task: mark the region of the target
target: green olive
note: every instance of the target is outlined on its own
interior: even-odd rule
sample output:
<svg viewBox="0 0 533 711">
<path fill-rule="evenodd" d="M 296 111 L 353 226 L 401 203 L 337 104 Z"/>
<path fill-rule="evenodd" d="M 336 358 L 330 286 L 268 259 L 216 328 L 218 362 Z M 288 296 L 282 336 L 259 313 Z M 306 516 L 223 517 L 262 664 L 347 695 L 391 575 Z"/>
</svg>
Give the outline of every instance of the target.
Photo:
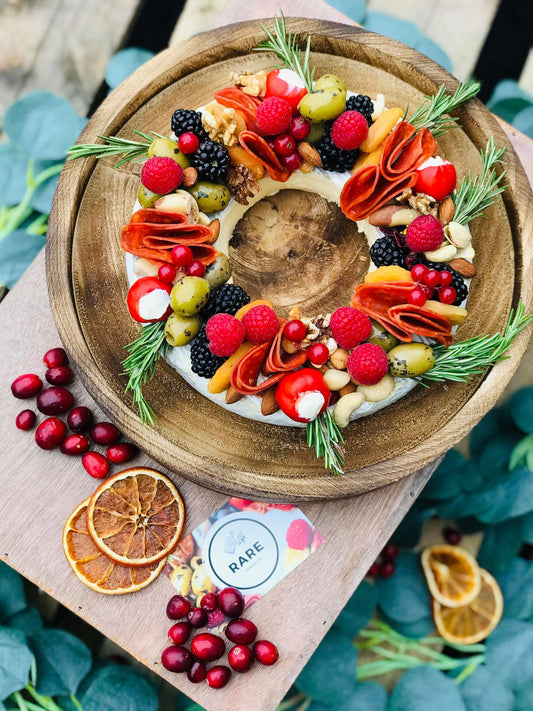
<svg viewBox="0 0 533 711">
<path fill-rule="evenodd" d="M 226 207 L 231 198 L 231 194 L 228 188 L 222 184 L 216 184 L 203 181 L 199 181 L 189 189 L 190 194 L 196 199 L 200 211 L 209 214 L 220 211 Z"/>
<path fill-rule="evenodd" d="M 345 82 L 342 78 L 337 75 L 333 74 L 326 74 L 320 77 L 314 84 L 313 90 L 324 89 L 337 89 L 346 92 L 347 87 Z"/>
<path fill-rule="evenodd" d="M 336 88 L 325 88 L 308 92 L 301 100 L 298 105 L 298 109 L 302 116 L 307 119 L 312 123 L 327 121 L 334 119 L 344 111 L 346 103 L 346 92 Z"/>
<path fill-rule="evenodd" d="M 326 131 L 326 123 L 316 123 L 311 125 L 311 129 L 309 134 L 306 140 L 312 144 L 318 143 L 324 135 Z"/>
<path fill-rule="evenodd" d="M 372 330 L 368 339 L 369 342 L 379 345 L 387 352 L 396 346 L 399 342 L 397 338 L 390 333 L 379 323 L 371 319 L 372 326 Z"/>
<path fill-rule="evenodd" d="M 170 296 L 170 303 L 173 310 L 180 316 L 191 316 L 199 312 L 207 303 L 209 298 L 210 288 L 208 282 L 203 278 L 191 276 L 185 276 L 176 283 L 172 289 Z"/>
<path fill-rule="evenodd" d="M 433 367 L 435 360 L 432 348 L 426 344 L 420 343 L 405 343 L 397 346 L 390 350 L 388 354 L 389 365 L 391 374 L 396 377 L 415 377 L 421 375 L 429 370 Z"/>
<path fill-rule="evenodd" d="M 165 138 L 155 138 L 148 150 L 148 157 L 152 157 L 156 156 L 161 157 L 169 157 L 174 160 L 184 169 L 190 166 L 189 158 L 180 150 L 177 143 L 171 139 L 163 137 Z"/>
<path fill-rule="evenodd" d="M 231 276 L 232 270 L 228 257 L 223 253 L 219 253 L 216 259 L 211 264 L 207 266 L 204 278 L 208 281 L 211 291 L 221 286 L 228 281 Z"/>
<path fill-rule="evenodd" d="M 138 201 L 143 208 L 149 208 L 154 207 L 155 203 L 162 195 L 153 192 L 147 189 L 145 186 L 141 185 L 138 192 L 137 197 Z"/>
<path fill-rule="evenodd" d="M 164 331 L 167 342 L 173 347 L 186 345 L 196 336 L 201 326 L 201 319 L 197 316 L 192 316 L 184 317 L 173 312 L 168 318 L 166 322 Z"/>
</svg>

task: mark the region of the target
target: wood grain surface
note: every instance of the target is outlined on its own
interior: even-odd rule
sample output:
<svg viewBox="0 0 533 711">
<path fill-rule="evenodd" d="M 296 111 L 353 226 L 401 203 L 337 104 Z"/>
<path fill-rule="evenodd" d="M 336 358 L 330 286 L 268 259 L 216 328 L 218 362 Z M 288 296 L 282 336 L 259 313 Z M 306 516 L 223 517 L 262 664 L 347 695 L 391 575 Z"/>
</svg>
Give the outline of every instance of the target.
<svg viewBox="0 0 533 711">
<path fill-rule="evenodd" d="M 86 160 L 69 163 L 63 172 L 50 221 L 48 256 L 50 298 L 59 330 L 88 388 L 113 420 L 158 461 L 204 485 L 241 495 L 290 500 L 321 499 L 348 496 L 392 482 L 423 466 L 463 436 L 493 404 L 509 380 L 526 346 L 526 333 L 516 342 L 510 359 L 469 383 L 432 386 L 430 394 L 421 388 L 377 415 L 354 422 L 346 431 L 346 477 L 324 475 L 298 429 L 273 427 L 247 420 L 212 405 L 184 383 L 165 363 L 159 364 L 155 379 L 145 390 L 158 418 L 153 429 L 143 426 L 124 393 L 125 380 L 120 371 L 124 345 L 136 336 L 137 328 L 130 320 L 125 304 L 126 283 L 123 257 L 117 240 L 122 226 L 128 220 L 131 204 L 124 196 L 136 194 L 139 166 L 128 164 L 114 171 L 110 161 Z M 468 303 L 469 317 L 458 331 L 457 338 L 497 331 L 505 325 L 510 309 L 521 296 L 528 306 L 532 298 L 532 283 L 522 277 L 532 258 L 531 248 L 523 250 L 533 228 L 525 218 L 531 205 L 531 192 L 515 154 L 498 124 L 478 101 L 457 112 L 464 126 L 439 140 L 442 152 L 458 166 L 460 177 L 469 169 L 480 169 L 479 150 L 493 134 L 498 145 L 508 145 L 505 161 L 509 187 L 504 197 L 472 225 L 479 273 L 473 283 Z M 262 38 L 255 22 L 207 33 L 168 50 L 140 69 L 108 98 L 86 128 L 82 140 L 94 140 L 95 134 L 131 136 L 134 127 L 168 132 L 168 117 L 176 104 L 194 107 L 205 103 L 226 80 L 230 70 L 262 68 L 269 59 L 249 51 Z M 313 34 L 313 61 L 319 74 L 327 70 L 346 76 L 357 76 L 357 90 L 373 94 L 382 90 L 390 105 L 414 105 L 444 81 L 451 91 L 456 80 L 428 59 L 398 43 L 359 29 L 307 20 L 291 20 L 294 29 Z M 493 289 L 492 267 L 498 263 L 499 289 Z M 95 245 L 100 257 L 94 259 Z"/>
</svg>

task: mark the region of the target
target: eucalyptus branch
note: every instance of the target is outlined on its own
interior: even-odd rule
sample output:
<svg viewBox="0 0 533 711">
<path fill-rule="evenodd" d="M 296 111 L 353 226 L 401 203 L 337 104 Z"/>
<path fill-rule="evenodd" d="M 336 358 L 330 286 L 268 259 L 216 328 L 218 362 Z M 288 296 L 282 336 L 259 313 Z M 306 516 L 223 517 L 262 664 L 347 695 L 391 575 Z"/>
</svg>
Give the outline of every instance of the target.
<svg viewBox="0 0 533 711">
<path fill-rule="evenodd" d="M 458 190 L 454 191 L 452 198 L 455 206 L 454 221 L 465 225 L 472 220 L 483 215 L 484 211 L 492 204 L 497 196 L 504 191 L 506 186 L 502 182 L 505 175 L 504 169 L 498 175 L 495 170 L 495 166 L 500 163 L 506 148 L 496 149 L 493 136 L 487 143 L 485 151 L 481 151 L 482 165 L 482 174 L 473 178 L 470 172 L 463 180 Z"/>
<path fill-rule="evenodd" d="M 155 138 L 165 138 L 160 134 L 153 132 L 149 134 L 143 132 L 135 129 L 135 133 L 145 140 L 138 141 L 112 136 L 106 136 L 98 135 L 97 137 L 105 142 L 101 144 L 77 144 L 71 147 L 67 152 L 68 160 L 91 156 L 95 156 L 98 158 L 109 156 L 123 156 L 123 159 L 114 166 L 114 169 L 129 161 L 137 162 L 145 158 L 152 143 Z"/>
<path fill-rule="evenodd" d="M 307 442 L 308 446 L 314 448 L 317 458 L 324 458 L 324 466 L 326 470 L 330 470 L 337 474 L 344 474 L 344 463 L 342 454 L 341 445 L 344 441 L 342 434 L 334 421 L 332 413 L 327 409 L 314 420 L 307 424 Z"/>
<path fill-rule="evenodd" d="M 441 85 L 434 96 L 425 95 L 425 101 L 419 106 L 408 120 L 418 130 L 427 127 L 436 138 L 449 130 L 460 126 L 459 122 L 448 115 L 460 106 L 476 96 L 480 88 L 480 83 L 472 81 L 464 83 L 460 83 L 453 95 L 447 95 L 445 85 Z M 403 117 L 406 118 L 408 107 Z"/>
</svg>

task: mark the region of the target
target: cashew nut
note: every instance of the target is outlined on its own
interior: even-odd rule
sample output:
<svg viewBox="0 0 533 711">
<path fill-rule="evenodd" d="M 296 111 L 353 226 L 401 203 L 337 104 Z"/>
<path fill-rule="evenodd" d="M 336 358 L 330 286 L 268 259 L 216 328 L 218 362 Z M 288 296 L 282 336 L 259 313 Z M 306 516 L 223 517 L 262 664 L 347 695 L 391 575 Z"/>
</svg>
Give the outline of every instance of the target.
<svg viewBox="0 0 533 711">
<path fill-rule="evenodd" d="M 363 395 L 368 402 L 379 402 L 387 398 L 394 391 L 394 380 L 393 376 L 387 373 L 379 382 L 374 385 L 359 385 L 357 391 Z"/>
<path fill-rule="evenodd" d="M 133 266 L 133 270 L 136 276 L 140 277 L 149 276 L 157 276 L 158 271 L 158 267 L 152 262 L 145 258 L 141 257 L 136 259 Z"/>
<path fill-rule="evenodd" d="M 447 262 L 454 258 L 457 253 L 457 249 L 453 244 L 445 243 L 440 247 L 436 250 L 424 252 L 425 257 L 430 261 L 439 262 Z"/>
<path fill-rule="evenodd" d="M 347 359 L 349 354 L 347 350 L 339 347 L 331 354 L 330 358 L 330 362 L 333 367 L 338 370 L 346 370 L 346 365 Z"/>
<path fill-rule="evenodd" d="M 324 380 L 328 388 L 333 391 L 337 391 L 343 388 L 350 380 L 350 375 L 345 371 L 338 370 L 334 369 L 328 369 L 324 376 Z"/>
<path fill-rule="evenodd" d="M 336 404 L 333 411 L 333 418 L 336 424 L 341 428 L 346 427 L 349 423 L 351 414 L 362 405 L 365 400 L 364 395 L 359 392 L 353 392 L 341 397 Z"/>
</svg>

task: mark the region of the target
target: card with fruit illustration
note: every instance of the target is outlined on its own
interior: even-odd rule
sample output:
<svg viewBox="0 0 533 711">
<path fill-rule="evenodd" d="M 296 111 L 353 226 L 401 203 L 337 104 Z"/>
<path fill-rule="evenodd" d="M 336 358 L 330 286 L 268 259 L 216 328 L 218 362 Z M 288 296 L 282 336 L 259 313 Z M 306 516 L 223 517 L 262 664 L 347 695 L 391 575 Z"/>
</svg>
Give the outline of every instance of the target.
<svg viewBox="0 0 533 711">
<path fill-rule="evenodd" d="M 229 587 L 237 588 L 243 594 L 246 608 L 259 599 L 323 544 L 324 538 L 303 513 L 295 505 L 257 502 L 233 497 L 191 533 L 187 534 L 168 558 L 164 570 L 179 593 L 192 599 L 197 606 L 205 594 Z M 208 627 L 215 627 L 223 621 L 224 617 L 220 609 L 210 613 Z"/>
</svg>

